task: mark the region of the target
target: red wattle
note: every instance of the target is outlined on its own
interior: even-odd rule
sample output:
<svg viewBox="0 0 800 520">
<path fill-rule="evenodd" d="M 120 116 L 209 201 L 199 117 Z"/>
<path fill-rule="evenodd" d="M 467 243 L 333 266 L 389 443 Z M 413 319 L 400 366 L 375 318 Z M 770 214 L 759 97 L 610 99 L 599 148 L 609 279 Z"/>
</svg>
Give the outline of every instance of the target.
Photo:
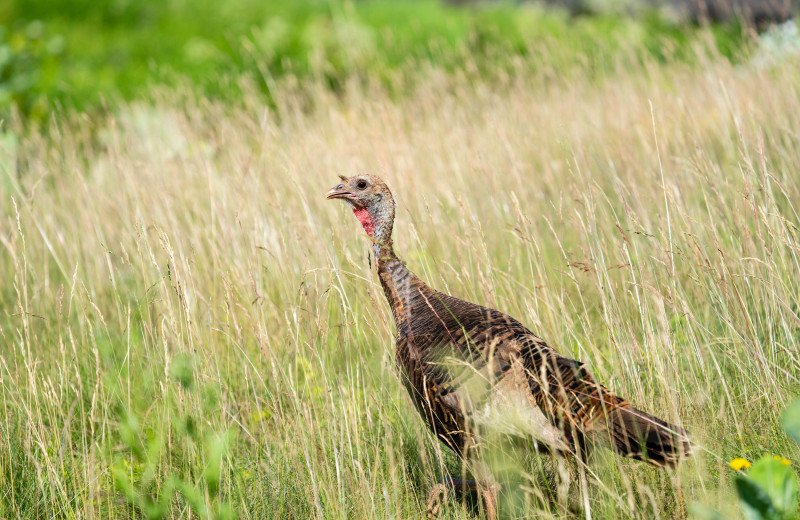
<svg viewBox="0 0 800 520">
<path fill-rule="evenodd" d="M 356 217 L 362 225 L 364 229 L 370 237 L 374 238 L 375 226 L 371 216 L 367 210 L 363 208 L 354 208 L 353 211 Z"/>
</svg>

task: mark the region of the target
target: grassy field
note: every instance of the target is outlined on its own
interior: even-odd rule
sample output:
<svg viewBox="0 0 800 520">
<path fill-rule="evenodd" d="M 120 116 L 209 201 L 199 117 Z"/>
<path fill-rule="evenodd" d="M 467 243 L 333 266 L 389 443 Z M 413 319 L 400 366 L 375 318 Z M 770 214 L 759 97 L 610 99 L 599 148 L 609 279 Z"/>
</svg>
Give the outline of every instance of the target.
<svg viewBox="0 0 800 520">
<path fill-rule="evenodd" d="M 393 368 L 391 317 L 367 256 L 369 244 L 349 211 L 323 197 L 339 175 L 373 171 L 386 177 L 399 202 L 394 244 L 411 268 L 434 287 L 513 314 L 565 355 L 584 360 L 607 386 L 648 410 L 689 429 L 702 450 L 675 472 L 597 455 L 585 486 L 554 489 L 559 465 L 551 458 L 520 457 L 500 465 L 502 514 L 508 518 L 682 518 L 693 503 L 738 515 L 730 459 L 775 454 L 799 462 L 800 453 L 779 428 L 778 414 L 799 390 L 800 203 L 800 70 L 794 60 L 767 69 L 731 63 L 700 45 L 692 64 L 621 58 L 615 73 L 601 80 L 577 69 L 564 75 L 520 61 L 512 74 L 495 74 L 490 83 L 430 69 L 399 99 L 379 86 L 353 82 L 334 95 L 320 79 L 300 92 L 289 82 L 280 85 L 275 108 L 253 93 L 234 108 L 173 89 L 121 107 L 91 128 L 80 114 L 53 120 L 40 131 L 0 143 L 0 311 L 0 518 L 419 518 L 429 486 L 446 472 L 461 474 L 460 464 L 433 439 L 411 406 Z M 475 518 L 473 507 L 452 501 L 443 518 Z"/>
</svg>

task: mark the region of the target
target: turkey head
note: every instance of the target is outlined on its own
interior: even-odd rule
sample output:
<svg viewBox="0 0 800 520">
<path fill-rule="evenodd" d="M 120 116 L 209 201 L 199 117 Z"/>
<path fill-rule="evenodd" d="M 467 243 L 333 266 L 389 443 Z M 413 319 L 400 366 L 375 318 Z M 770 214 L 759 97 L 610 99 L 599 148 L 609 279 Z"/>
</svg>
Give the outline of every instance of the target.
<svg viewBox="0 0 800 520">
<path fill-rule="evenodd" d="M 328 191 L 326 199 L 342 199 L 350 205 L 356 217 L 375 244 L 389 246 L 391 242 L 391 234 L 393 225 L 395 204 L 390 190 L 380 178 L 372 175 L 357 175 L 352 177 L 339 176 L 342 182 Z"/>
</svg>

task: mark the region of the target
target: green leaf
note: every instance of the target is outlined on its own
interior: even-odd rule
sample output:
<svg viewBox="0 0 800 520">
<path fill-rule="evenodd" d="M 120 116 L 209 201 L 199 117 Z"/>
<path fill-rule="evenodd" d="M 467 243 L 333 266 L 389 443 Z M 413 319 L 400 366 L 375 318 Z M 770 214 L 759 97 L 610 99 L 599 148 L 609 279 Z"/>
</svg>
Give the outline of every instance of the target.
<svg viewBox="0 0 800 520">
<path fill-rule="evenodd" d="M 212 516 L 212 520 L 236 520 L 238 517 L 233 509 L 229 505 L 225 504 L 221 504 L 217 509 Z"/>
<path fill-rule="evenodd" d="M 690 517 L 695 520 L 726 520 L 726 517 L 719 512 L 710 507 L 698 504 L 691 504 L 688 509 L 690 514 Z"/>
<path fill-rule="evenodd" d="M 196 441 L 198 433 L 197 428 L 197 424 L 193 417 L 187 414 L 184 423 L 185 430 L 188 436 Z"/>
<path fill-rule="evenodd" d="M 127 471 L 118 464 L 115 464 L 112 468 L 113 479 L 115 488 L 131 503 L 136 504 L 138 501 L 138 495 L 130 478 Z"/>
<path fill-rule="evenodd" d="M 797 506 L 798 484 L 797 479 L 790 467 L 769 456 L 765 456 L 753 464 L 748 473 L 748 477 L 766 492 L 776 510 L 784 516 L 788 516 L 795 511 Z"/>
<path fill-rule="evenodd" d="M 183 353 L 177 356 L 172 360 L 170 368 L 170 375 L 179 381 L 181 385 L 184 389 L 190 389 L 194 382 L 194 374 L 195 360 L 192 355 Z"/>
<path fill-rule="evenodd" d="M 166 515 L 166 508 L 163 504 L 154 502 L 147 505 L 144 509 L 145 516 L 149 520 L 162 520 Z"/>
<path fill-rule="evenodd" d="M 208 516 L 208 512 L 205 503 L 203 495 L 199 490 L 187 483 L 177 478 L 174 480 L 176 489 L 180 491 L 184 499 L 187 503 L 194 511 L 197 516 L 204 518 Z"/>
<path fill-rule="evenodd" d="M 133 453 L 137 460 L 143 460 L 145 455 L 141 439 L 141 434 L 138 422 L 135 416 L 122 406 L 116 407 L 119 417 L 119 431 L 120 437 L 124 443 Z"/>
<path fill-rule="evenodd" d="M 767 492 L 749 477 L 739 474 L 736 479 L 736 486 L 745 518 L 749 520 L 775 520 L 779 518 L 776 510 Z"/>
<path fill-rule="evenodd" d="M 221 472 L 222 458 L 226 455 L 228 448 L 228 436 L 224 434 L 222 435 L 214 435 L 209 439 L 206 457 L 207 464 L 203 474 L 210 495 L 216 495 L 218 491 L 221 477 Z"/>
<path fill-rule="evenodd" d="M 783 428 L 786 432 L 795 442 L 800 443 L 800 399 L 795 399 L 784 411 L 781 420 Z"/>
<path fill-rule="evenodd" d="M 161 491 L 161 493 L 158 499 L 158 505 L 164 516 L 165 516 L 169 510 L 170 504 L 175 494 L 178 478 L 170 475 Z"/>
</svg>

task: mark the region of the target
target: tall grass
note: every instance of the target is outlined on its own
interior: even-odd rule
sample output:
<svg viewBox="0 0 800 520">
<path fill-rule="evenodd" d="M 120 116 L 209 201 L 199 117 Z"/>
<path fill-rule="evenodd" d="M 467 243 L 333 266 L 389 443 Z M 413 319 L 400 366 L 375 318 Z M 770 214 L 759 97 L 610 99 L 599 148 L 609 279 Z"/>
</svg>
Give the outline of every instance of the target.
<svg viewBox="0 0 800 520">
<path fill-rule="evenodd" d="M 399 203 L 394 239 L 399 253 L 423 280 L 456 296 L 501 309 L 521 320 L 562 353 L 587 362 L 602 382 L 644 409 L 685 426 L 703 449 L 676 472 L 663 472 L 635 462 L 599 456 L 585 486 L 550 493 L 558 467 L 551 458 L 527 457 L 504 469 L 503 513 L 513 517 L 671 518 L 684 516 L 687 504 L 702 503 L 736 514 L 729 458 L 774 453 L 798 461 L 800 456 L 780 432 L 778 413 L 798 390 L 800 172 L 800 72 L 795 61 L 762 71 L 699 52 L 698 66 L 638 61 L 606 80 L 520 69 L 486 84 L 432 71 L 399 101 L 378 88 L 350 87 L 342 97 L 312 87 L 313 110 L 287 85 L 273 111 L 253 100 L 236 109 L 172 93 L 125 107 L 93 132 L 80 116 L 53 120 L 49 128 L 2 148 L 0 339 L 0 518 L 138 518 L 172 486 L 179 488 L 161 513 L 171 518 L 224 515 L 225 506 L 243 518 L 405 518 L 419 516 L 430 483 L 461 466 L 429 434 L 404 394 L 393 367 L 392 321 L 368 259 L 369 243 L 345 207 L 323 200 L 339 173 L 372 172 L 385 176 Z M 446 518 L 471 518 L 475 511 L 455 500 L 443 512 Z"/>
</svg>

